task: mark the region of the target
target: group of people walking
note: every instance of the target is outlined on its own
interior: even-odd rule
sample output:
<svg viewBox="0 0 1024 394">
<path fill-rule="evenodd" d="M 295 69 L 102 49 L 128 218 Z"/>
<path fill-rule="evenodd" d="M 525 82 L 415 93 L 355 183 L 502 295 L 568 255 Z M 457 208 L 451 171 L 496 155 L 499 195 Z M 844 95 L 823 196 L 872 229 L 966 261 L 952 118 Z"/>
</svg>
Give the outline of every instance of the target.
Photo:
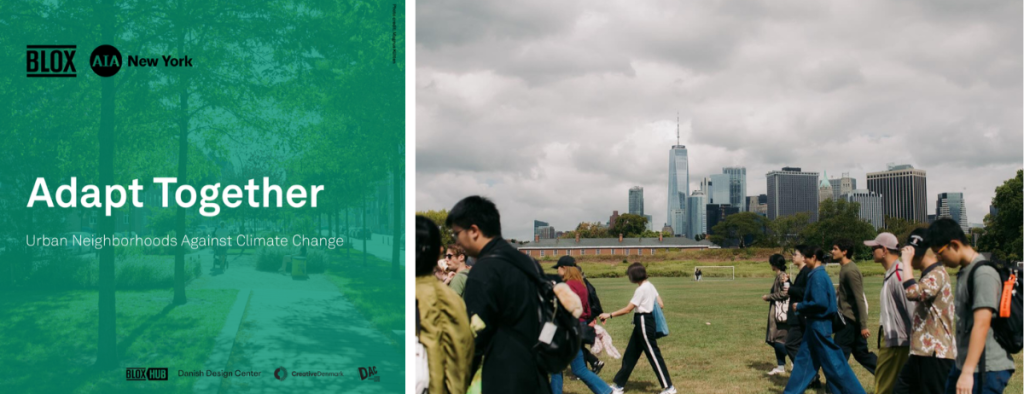
<svg viewBox="0 0 1024 394">
<path fill-rule="evenodd" d="M 994 311 L 998 310 L 1003 284 L 996 270 L 983 262 L 985 258 L 972 248 L 958 223 L 950 219 L 938 219 L 930 227 L 913 230 L 901 249 L 896 236 L 886 232 L 862 243 L 871 248 L 873 260 L 885 268 L 879 300 L 879 325 L 877 329 L 877 355 L 869 351 L 867 342 L 873 331 L 868 325 L 869 309 L 863 289 L 863 277 L 852 259 L 854 243 L 847 239 L 837 239 L 831 244 L 830 256 L 841 265 L 837 289 L 823 266 L 825 253 L 821 248 L 805 245 L 796 246 L 792 259 L 799 272 L 791 281 L 783 255 L 773 255 L 768 261 L 776 275 L 770 292 L 761 298 L 770 303 L 765 342 L 774 348 L 777 366 L 768 375 L 786 374 L 786 355 L 794 365 L 783 393 L 800 393 L 811 387 L 821 387 L 819 370 L 826 376 L 826 389 L 832 393 L 865 393 L 848 362 L 850 355 L 874 376 L 875 393 L 1002 393 L 1015 369 L 1011 353 L 996 341 L 990 328 Z M 955 289 L 946 268 L 959 268 Z M 915 280 L 914 269 L 920 270 L 920 278 Z"/>
<path fill-rule="evenodd" d="M 841 265 L 837 288 L 823 266 L 827 255 L 821 247 L 798 245 L 791 257 L 798 271 L 791 279 L 785 256 L 774 254 L 768 261 L 775 275 L 770 291 L 761 298 L 770 304 L 765 340 L 774 349 L 776 365 L 768 375 L 786 375 L 786 357 L 793 365 L 783 393 L 800 393 L 816 385 L 834 393 L 865 393 L 848 361 L 851 356 L 875 377 L 875 393 L 1002 393 L 1014 371 L 1013 355 L 994 340 L 990 328 L 994 311 L 998 311 L 1002 284 L 999 274 L 971 247 L 957 222 L 940 218 L 927 229 L 915 229 L 901 248 L 895 235 L 886 232 L 862 243 L 871 248 L 873 259 L 885 268 L 878 308 L 879 327 L 868 326 L 869 307 L 864 292 L 864 279 L 853 260 L 854 241 L 837 238 L 827 253 Z M 631 314 L 632 329 L 622 362 L 610 384 L 599 377 L 604 363 L 582 345 L 566 367 L 595 394 L 622 393 L 641 355 L 646 355 L 663 393 L 677 393 L 658 343 L 663 299 L 649 280 L 644 266 L 633 262 L 626 271 L 629 281 L 637 286 L 630 301 L 620 309 L 604 313 L 594 288 L 571 256 L 563 256 L 553 268 L 559 275 L 545 276 L 539 263 L 502 238 L 498 208 L 484 197 L 472 196 L 459 201 L 450 211 L 446 220 L 456 243 L 442 247 L 439 225 L 417 215 L 416 268 L 417 339 L 423 350 L 423 386 L 429 393 L 562 393 L 563 376 L 542 358 L 547 354 L 536 350 L 551 341 L 552 329 L 542 314 L 544 282 L 563 282 L 575 297 L 580 331 Z M 959 268 L 955 288 L 946 268 Z M 876 335 L 877 354 L 870 351 L 867 340 Z M 437 276 L 438 259 L 442 254 L 445 267 Z"/>
<path fill-rule="evenodd" d="M 657 376 L 664 394 L 676 394 L 659 346 L 655 315 L 665 303 L 649 280 L 643 265 L 635 263 L 627 267 L 627 276 L 637 287 L 630 302 L 622 308 L 611 312 L 603 312 L 595 290 L 571 256 L 564 256 L 555 266 L 559 276 L 552 278 L 544 276 L 538 262 L 519 251 L 502 237 L 499 212 L 493 202 L 478 196 L 471 196 L 460 201 L 450 211 L 445 223 L 452 231 L 457 244 L 443 248 L 438 224 L 417 215 L 416 281 L 417 337 L 424 350 L 426 386 L 429 393 L 462 393 L 480 391 L 487 393 L 562 393 L 563 374 L 546 372 L 534 346 L 547 334 L 538 313 L 541 301 L 538 297 L 538 282 L 552 279 L 566 284 L 580 301 L 582 312 L 579 316 L 580 327 L 594 327 L 597 323 L 606 324 L 619 317 L 631 314 L 634 327 L 622 359 L 622 365 L 610 385 L 598 376 L 604 364 L 583 345 L 568 365 L 574 375 L 596 394 L 622 393 L 641 355 L 646 355 Z M 444 250 L 448 267 L 456 266 L 455 274 L 436 275 L 437 258 Z M 462 268 L 463 255 L 476 260 L 471 268 Z M 464 285 L 459 285 L 459 276 L 464 273 Z M 479 387 L 475 387 L 474 376 L 479 376 Z"/>
</svg>

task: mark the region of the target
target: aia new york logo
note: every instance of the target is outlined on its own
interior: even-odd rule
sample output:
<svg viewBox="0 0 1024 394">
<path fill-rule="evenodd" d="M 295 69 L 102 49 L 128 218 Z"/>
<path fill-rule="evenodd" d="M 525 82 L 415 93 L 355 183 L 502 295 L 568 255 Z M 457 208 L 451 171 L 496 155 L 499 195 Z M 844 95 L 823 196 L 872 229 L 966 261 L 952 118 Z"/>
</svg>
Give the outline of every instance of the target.
<svg viewBox="0 0 1024 394">
<path fill-rule="evenodd" d="M 40 77 L 77 77 L 77 71 L 74 63 L 74 59 L 77 49 L 77 45 L 26 45 L 26 76 L 31 78 Z M 103 44 L 92 50 L 88 60 L 90 67 L 95 74 L 101 77 L 111 77 L 118 73 L 123 65 L 131 67 L 157 67 L 162 63 L 164 67 L 193 67 L 192 59 L 186 56 L 180 58 L 167 55 L 147 58 L 136 55 L 128 55 L 126 60 L 115 46 Z"/>
<path fill-rule="evenodd" d="M 360 376 L 363 381 L 370 379 L 371 381 L 378 382 L 380 381 L 380 377 L 377 373 L 375 365 L 370 367 L 366 368 L 359 367 L 359 372 Z"/>
</svg>

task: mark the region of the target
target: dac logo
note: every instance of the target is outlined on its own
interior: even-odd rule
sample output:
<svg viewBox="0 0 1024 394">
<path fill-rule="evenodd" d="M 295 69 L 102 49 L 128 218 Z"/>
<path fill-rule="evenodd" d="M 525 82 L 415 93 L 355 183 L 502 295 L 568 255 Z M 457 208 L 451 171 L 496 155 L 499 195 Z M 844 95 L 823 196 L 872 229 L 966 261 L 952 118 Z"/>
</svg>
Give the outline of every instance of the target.
<svg viewBox="0 0 1024 394">
<path fill-rule="evenodd" d="M 148 380 L 152 381 L 155 380 L 168 381 L 168 368 L 126 368 L 126 381 L 143 381 Z"/>
<path fill-rule="evenodd" d="M 365 380 L 372 377 L 372 381 L 376 382 L 380 382 L 380 376 L 375 376 L 377 375 L 376 366 L 372 366 L 367 368 L 358 368 L 361 380 Z"/>
<path fill-rule="evenodd" d="M 73 63 L 73 59 L 76 52 L 76 45 L 26 45 L 26 67 L 27 77 L 77 77 L 77 71 Z"/>
<path fill-rule="evenodd" d="M 122 55 L 116 48 L 110 45 L 101 45 L 94 50 L 90 56 L 89 64 L 92 69 L 96 74 L 102 77 L 109 77 L 114 75 L 121 69 L 122 61 Z"/>
<path fill-rule="evenodd" d="M 283 367 L 279 367 L 275 370 L 274 374 L 275 378 L 282 381 L 286 379 L 287 377 L 287 370 Z"/>
</svg>

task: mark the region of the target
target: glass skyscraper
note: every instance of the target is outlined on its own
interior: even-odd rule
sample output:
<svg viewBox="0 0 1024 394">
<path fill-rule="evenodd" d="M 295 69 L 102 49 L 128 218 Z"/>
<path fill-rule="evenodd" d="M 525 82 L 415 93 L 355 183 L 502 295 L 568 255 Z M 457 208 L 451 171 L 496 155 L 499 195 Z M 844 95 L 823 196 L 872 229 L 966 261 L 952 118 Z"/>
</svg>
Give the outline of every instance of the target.
<svg viewBox="0 0 1024 394">
<path fill-rule="evenodd" d="M 729 175 L 729 204 L 739 209 L 739 212 L 744 212 L 748 211 L 746 196 L 746 171 L 745 167 L 723 167 L 723 173 Z"/>
<path fill-rule="evenodd" d="M 687 210 L 689 181 L 688 160 L 687 151 L 685 145 L 675 145 L 670 149 L 669 166 L 668 195 L 668 207 L 667 211 L 668 225 L 672 228 L 674 235 L 685 235 L 688 231 Z"/>
</svg>

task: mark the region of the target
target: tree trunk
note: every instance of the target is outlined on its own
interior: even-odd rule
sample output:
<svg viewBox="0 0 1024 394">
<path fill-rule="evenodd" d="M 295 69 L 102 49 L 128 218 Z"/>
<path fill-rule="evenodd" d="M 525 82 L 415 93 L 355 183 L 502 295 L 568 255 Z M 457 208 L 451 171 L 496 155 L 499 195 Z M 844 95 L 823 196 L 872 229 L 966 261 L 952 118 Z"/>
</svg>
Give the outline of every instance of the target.
<svg viewBox="0 0 1024 394">
<path fill-rule="evenodd" d="M 99 266 L 98 341 L 96 366 L 102 369 L 110 369 L 118 366 L 118 358 L 116 344 L 116 315 L 114 253 L 113 247 L 106 247 L 99 250 Z M 102 187 L 114 184 L 113 168 L 116 139 L 114 135 L 115 123 L 115 95 L 116 91 L 115 80 L 111 78 L 101 78 L 101 102 L 100 125 L 98 133 L 99 153 L 99 180 Z M 111 0 L 106 0 L 99 6 L 97 19 L 100 21 L 102 42 L 113 43 L 115 18 Z M 113 236 L 114 222 L 112 216 L 103 215 L 99 219 L 100 235 Z M 103 205 L 109 204 L 104 195 Z"/>
<path fill-rule="evenodd" d="M 179 79 L 179 107 L 178 111 L 179 143 L 178 185 L 187 183 L 188 125 L 188 82 L 187 73 L 181 72 Z M 184 261 L 185 245 L 179 243 L 175 253 L 175 262 L 174 271 L 175 275 L 173 304 L 181 305 L 186 303 Z M 186 211 L 180 205 L 177 209 L 176 228 L 176 237 L 182 237 L 185 233 L 185 219 Z M 184 42 L 185 28 L 181 27 L 178 33 L 177 54 L 184 54 Z M 179 15 L 182 15 L 183 1 L 178 1 L 178 7 Z"/>
<path fill-rule="evenodd" d="M 403 276 L 400 267 L 400 240 L 403 233 L 403 222 L 404 216 L 403 212 L 404 208 L 403 200 L 404 192 L 404 174 L 402 170 L 402 166 L 398 164 L 396 159 L 396 164 L 394 172 L 392 188 L 393 193 L 392 198 L 393 205 L 391 211 L 393 216 L 392 239 L 392 260 L 391 279 L 399 279 Z M 398 160 L 402 160 L 402 155 L 397 155 Z"/>
<path fill-rule="evenodd" d="M 362 195 L 362 229 L 360 229 L 362 237 L 362 266 L 367 267 L 367 240 L 370 236 L 369 228 L 367 228 L 367 194 L 365 191 Z"/>
</svg>

